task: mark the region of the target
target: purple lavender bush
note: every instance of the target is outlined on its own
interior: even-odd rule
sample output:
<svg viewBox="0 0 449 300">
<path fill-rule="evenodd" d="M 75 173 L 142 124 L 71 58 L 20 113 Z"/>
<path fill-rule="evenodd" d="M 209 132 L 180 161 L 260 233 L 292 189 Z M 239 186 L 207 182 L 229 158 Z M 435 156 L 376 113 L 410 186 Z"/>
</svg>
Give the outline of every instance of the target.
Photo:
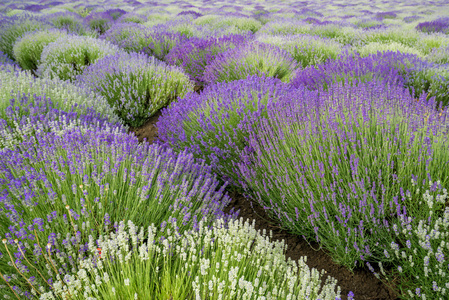
<svg viewBox="0 0 449 300">
<path fill-rule="evenodd" d="M 388 19 L 395 19 L 397 16 L 398 15 L 394 12 L 378 12 L 380 13 L 376 13 L 374 17 L 377 19 L 381 20 Z"/>
<path fill-rule="evenodd" d="M 406 23 L 411 23 L 418 20 L 423 18 L 423 17 L 415 15 L 411 15 L 413 16 L 408 16 L 403 18 L 403 21 Z"/>
<path fill-rule="evenodd" d="M 106 13 L 112 17 L 114 21 L 115 21 L 122 16 L 127 13 L 127 11 L 117 8 L 113 9 L 109 9 L 104 12 Z"/>
<path fill-rule="evenodd" d="M 247 78 L 227 83 L 223 82 L 208 86 L 199 94 L 192 92 L 162 110 L 157 125 L 159 138 L 158 142 L 171 147 L 176 151 L 188 151 L 198 158 L 205 160 L 220 177 L 236 185 L 238 184 L 239 176 L 236 172 L 235 165 L 238 161 L 237 151 L 246 148 L 246 138 L 250 133 L 242 127 L 246 124 L 250 127 L 260 119 L 267 115 L 267 110 L 277 102 L 280 96 L 289 92 L 288 86 L 276 78 L 252 76 Z"/>
<path fill-rule="evenodd" d="M 186 10 L 188 11 L 183 11 L 177 14 L 177 16 L 190 16 L 194 19 L 198 18 L 204 15 L 201 14 L 201 13 L 190 10 Z"/>
<path fill-rule="evenodd" d="M 416 30 L 427 33 L 431 33 L 438 32 L 442 33 L 447 34 L 449 33 L 449 18 L 445 17 L 447 18 L 441 18 L 428 22 L 419 23 L 416 27 Z"/>
<path fill-rule="evenodd" d="M 202 81 L 205 67 L 212 62 L 217 55 L 231 49 L 238 47 L 243 44 L 252 39 L 252 34 L 247 34 L 245 35 L 227 35 L 222 37 L 198 38 L 193 37 L 184 42 L 179 44 L 171 49 L 165 59 L 167 63 L 181 67 L 197 85 L 202 85 L 205 83 Z"/>
<path fill-rule="evenodd" d="M 227 51 L 218 55 L 211 63 L 206 66 L 203 79 L 206 83 L 210 84 L 218 82 L 228 82 L 246 78 L 251 75 L 275 77 L 284 82 L 289 82 L 293 76 L 298 66 L 296 62 L 288 52 L 275 46 L 254 41 L 236 48 Z"/>
<path fill-rule="evenodd" d="M 184 152 L 178 154 L 156 145 L 141 144 L 135 136 L 127 134 L 123 129 L 107 127 L 83 130 L 76 128 L 59 136 L 53 133 L 41 133 L 20 144 L 13 150 L 0 150 L 0 184 L 2 191 L 0 198 L 0 234 L 9 250 L 5 253 L 3 246 L 0 261 L 2 273 L 7 274 L 11 285 L 16 285 L 23 290 L 31 288 L 21 277 L 29 278 L 46 289 L 61 276 L 78 271 L 78 262 L 87 256 L 87 252 L 100 234 L 107 235 L 115 231 L 119 222 L 131 220 L 138 227 L 153 224 L 161 229 L 156 239 L 162 238 L 167 222 L 178 222 L 176 231 L 180 234 L 201 222 L 208 225 L 218 218 L 235 218 L 235 213 L 225 214 L 222 209 L 231 201 L 207 165 L 195 163 L 191 154 Z M 47 255 L 54 258 L 61 255 L 68 260 L 63 263 L 59 260 L 53 262 L 53 267 L 48 268 L 48 259 Z M 15 265 L 8 264 L 13 256 Z M 36 256 L 33 261 L 29 260 L 32 255 Z M 19 266 L 20 274 L 14 266 Z"/>
<path fill-rule="evenodd" d="M 330 84 L 339 82 L 356 85 L 363 82 L 368 82 L 374 80 L 381 80 L 407 87 L 411 93 L 419 95 L 423 92 L 428 93 L 429 97 L 433 96 L 440 106 L 446 106 L 449 102 L 449 75 L 447 66 L 429 62 L 413 54 L 388 51 L 382 52 L 378 51 L 378 54 L 373 54 L 363 57 L 357 53 L 350 55 L 345 55 L 336 60 L 331 60 L 326 63 L 306 68 L 297 72 L 295 77 L 290 84 L 294 87 L 304 86 L 311 90 L 316 90 L 322 87 L 326 89 Z"/>
<path fill-rule="evenodd" d="M 333 259 L 351 269 L 367 262 L 394 263 L 394 258 L 384 254 L 384 250 L 395 240 L 393 228 L 401 223 L 399 215 L 423 218 L 429 217 L 429 211 L 408 195 L 415 190 L 413 182 L 423 183 L 440 179 L 443 186 L 449 183 L 446 165 L 449 161 L 447 111 L 438 111 L 434 100 L 426 101 L 426 94 L 420 95 L 418 100 L 401 86 L 371 81 L 357 86 L 331 85 L 328 90 L 311 91 L 301 88 L 287 95 L 290 102 L 281 109 L 268 111 L 268 117 L 249 130 L 248 145 L 240 154 L 239 172 L 244 179 L 241 184 L 249 195 L 258 202 L 287 229 L 307 239 L 314 239 L 330 252 Z"/>
<path fill-rule="evenodd" d="M 58 78 L 65 81 L 74 81 L 77 76 L 83 73 L 84 69 L 98 60 L 106 56 L 115 54 L 122 51 L 119 47 L 106 41 L 90 37 L 84 36 L 67 35 L 60 38 L 44 47 L 41 56 L 40 63 L 36 72 L 40 77 L 53 78 Z"/>
<path fill-rule="evenodd" d="M 325 90 L 330 84 L 340 82 L 351 84 L 355 84 L 380 79 L 393 83 L 402 84 L 406 81 L 403 76 L 409 71 L 412 66 L 420 64 L 422 61 L 417 56 L 409 54 L 404 54 L 397 52 L 385 51 L 387 52 L 380 52 L 363 57 L 356 53 L 349 55 L 343 55 L 338 59 L 329 61 L 323 64 L 308 67 L 297 72 L 295 78 L 290 82 L 293 87 L 305 86 L 309 89 L 320 89 L 322 86 Z"/>
<path fill-rule="evenodd" d="M 406 80 L 406 86 L 412 91 L 416 93 L 426 92 L 429 96 L 435 97 L 441 108 L 446 107 L 449 103 L 449 64 L 442 65 L 430 63 L 425 61 L 420 64 L 416 64 L 405 76 Z"/>
<path fill-rule="evenodd" d="M 179 32 L 172 32 L 168 31 L 163 27 L 158 27 L 158 29 L 154 31 L 149 33 L 145 36 L 148 40 L 147 44 L 143 47 L 142 51 L 150 56 L 154 56 L 159 59 L 164 61 L 169 52 L 175 47 L 180 44 L 188 40 L 186 36 Z"/>
<path fill-rule="evenodd" d="M 86 18 L 85 16 L 85 21 L 89 29 L 93 30 L 99 34 L 97 35 L 100 35 L 107 31 L 111 26 L 114 22 L 114 20 L 112 16 L 106 12 L 92 12 L 94 13 L 90 13 Z"/>
<path fill-rule="evenodd" d="M 178 97 L 182 97 L 189 91 L 193 91 L 193 85 L 186 74 L 180 69 L 174 66 L 170 66 L 165 63 L 143 53 L 131 53 L 121 52 L 114 55 L 105 57 L 86 69 L 83 74 L 78 79 L 78 84 L 104 96 L 119 117 L 126 123 L 135 127 L 141 126 L 148 118 L 156 113 L 159 109 L 173 101 Z"/>
</svg>

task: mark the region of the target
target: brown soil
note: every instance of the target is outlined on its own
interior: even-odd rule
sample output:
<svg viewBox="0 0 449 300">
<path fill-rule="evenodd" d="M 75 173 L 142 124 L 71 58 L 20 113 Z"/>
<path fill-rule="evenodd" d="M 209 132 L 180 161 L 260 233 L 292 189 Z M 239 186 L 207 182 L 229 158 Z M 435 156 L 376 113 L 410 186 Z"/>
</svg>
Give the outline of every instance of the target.
<svg viewBox="0 0 449 300">
<path fill-rule="evenodd" d="M 145 124 L 139 127 L 132 127 L 130 126 L 129 132 L 133 132 L 137 137 L 139 141 L 139 142 L 143 142 L 145 138 L 147 142 L 151 144 L 152 143 L 157 139 L 158 135 L 158 131 L 156 126 L 155 126 L 161 114 L 161 113 L 160 109 L 156 114 L 149 118 Z"/>
<path fill-rule="evenodd" d="M 239 217 L 243 217 L 244 220 L 249 219 L 255 219 L 255 225 L 257 230 L 261 230 L 266 229 L 267 234 L 272 231 L 273 240 L 284 240 L 287 245 L 286 256 L 293 260 L 297 260 L 302 256 L 307 256 L 307 263 L 310 268 L 315 268 L 320 271 L 324 269 L 327 275 L 337 279 L 337 283 L 341 288 L 341 293 L 342 299 L 347 299 L 348 292 L 353 291 L 355 299 L 360 300 L 394 300 L 399 299 L 396 295 L 396 293 L 384 285 L 367 269 L 355 269 L 352 273 L 347 269 L 334 263 L 331 257 L 322 250 L 318 250 L 320 246 L 315 242 L 309 243 L 299 236 L 283 230 L 272 220 L 268 216 L 262 207 L 257 203 L 253 203 L 240 194 L 233 192 L 230 195 L 232 202 L 225 208 L 225 212 L 229 213 L 231 209 L 240 210 Z M 129 129 L 135 133 L 141 143 L 146 138 L 148 143 L 153 143 L 158 136 L 158 132 L 155 125 L 161 113 L 159 112 L 150 118 L 143 126 Z M 198 92 L 203 89 L 194 89 Z"/>
</svg>

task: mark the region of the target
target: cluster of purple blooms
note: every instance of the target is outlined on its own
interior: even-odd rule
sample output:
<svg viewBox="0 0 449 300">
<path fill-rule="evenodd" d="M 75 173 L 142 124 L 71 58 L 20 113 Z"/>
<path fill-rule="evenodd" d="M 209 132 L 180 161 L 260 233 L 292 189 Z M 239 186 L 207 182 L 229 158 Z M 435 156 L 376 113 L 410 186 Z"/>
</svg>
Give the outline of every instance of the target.
<svg viewBox="0 0 449 300">
<path fill-rule="evenodd" d="M 445 17 L 447 18 L 440 18 L 433 21 L 420 23 L 416 26 L 416 29 L 420 31 L 428 33 L 439 32 L 447 34 L 449 34 L 449 18 Z"/>
</svg>

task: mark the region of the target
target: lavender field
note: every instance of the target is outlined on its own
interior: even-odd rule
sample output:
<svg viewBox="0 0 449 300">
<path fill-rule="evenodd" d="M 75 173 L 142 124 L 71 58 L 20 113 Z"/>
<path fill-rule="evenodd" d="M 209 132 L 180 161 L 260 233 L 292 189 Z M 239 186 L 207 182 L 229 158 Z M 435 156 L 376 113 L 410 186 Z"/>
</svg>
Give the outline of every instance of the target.
<svg viewBox="0 0 449 300">
<path fill-rule="evenodd" d="M 0 299 L 65 299 L 244 300 L 449 299 L 449 1 L 336 1 L 191 0 L 187 1 L 8 1 L 0 0 L 0 241 Z"/>
</svg>

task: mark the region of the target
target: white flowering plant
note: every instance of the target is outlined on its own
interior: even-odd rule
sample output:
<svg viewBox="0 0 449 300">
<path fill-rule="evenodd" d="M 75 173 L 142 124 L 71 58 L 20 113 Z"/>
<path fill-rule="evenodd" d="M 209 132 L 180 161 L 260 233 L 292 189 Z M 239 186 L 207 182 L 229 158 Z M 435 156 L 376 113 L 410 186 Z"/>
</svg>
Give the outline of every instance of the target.
<svg viewBox="0 0 449 300">
<path fill-rule="evenodd" d="M 386 267 L 380 264 L 377 273 L 369 262 L 365 263 L 375 276 L 383 280 L 386 284 L 395 285 L 395 289 L 401 291 L 403 299 L 436 299 L 440 300 L 447 299 L 449 294 L 449 274 L 448 270 L 449 258 L 449 244 L 446 240 L 449 236 L 449 221 L 448 192 L 439 181 L 435 182 L 429 181 L 425 191 L 420 189 L 421 185 L 412 179 L 412 183 L 416 188 L 415 192 L 403 196 L 409 200 L 421 198 L 417 204 L 426 209 L 419 209 L 410 214 L 404 214 L 400 216 L 400 225 L 392 227 L 396 238 L 384 252 L 386 257 L 391 257 L 395 260 L 395 264 Z"/>
<path fill-rule="evenodd" d="M 40 299 L 116 299 L 119 295 L 123 299 L 286 299 L 340 299 L 340 290 L 335 279 L 329 277 L 322 283 L 325 273 L 306 266 L 306 258 L 301 257 L 298 262 L 286 259 L 284 242 L 271 242 L 264 232 L 256 231 L 254 225 L 242 219 L 225 222 L 221 219 L 217 219 L 210 228 L 201 221 L 194 230 L 180 234 L 176 231 L 177 222 L 170 222 L 162 233 L 152 224 L 146 230 L 137 226 L 131 222 L 120 222 L 117 231 L 109 236 L 101 236 L 97 242 L 98 248 L 91 242 L 85 258 L 79 262 L 80 269 L 54 281 L 51 291 L 40 294 Z"/>
</svg>

